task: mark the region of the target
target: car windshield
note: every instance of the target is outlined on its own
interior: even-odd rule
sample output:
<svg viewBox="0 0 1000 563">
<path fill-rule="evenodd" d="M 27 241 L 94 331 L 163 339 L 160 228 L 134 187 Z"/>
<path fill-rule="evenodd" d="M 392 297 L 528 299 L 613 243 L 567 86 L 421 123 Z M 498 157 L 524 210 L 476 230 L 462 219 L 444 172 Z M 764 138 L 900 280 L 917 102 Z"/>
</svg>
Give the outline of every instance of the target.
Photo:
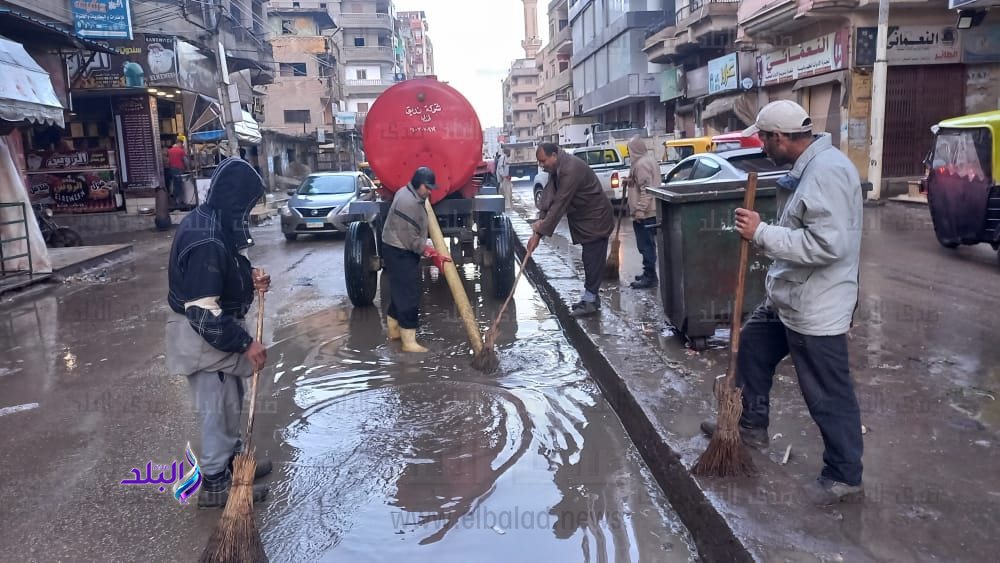
<svg viewBox="0 0 1000 563">
<path fill-rule="evenodd" d="M 755 154 L 734 156 L 727 159 L 734 167 L 745 172 L 756 172 L 761 173 L 772 172 L 789 169 L 791 166 L 780 166 L 771 159 L 762 153 Z"/>
<path fill-rule="evenodd" d="M 322 176 L 311 176 L 306 178 L 298 190 L 298 195 L 320 195 L 349 194 L 355 192 L 355 178 L 351 175 L 326 175 Z"/>
</svg>

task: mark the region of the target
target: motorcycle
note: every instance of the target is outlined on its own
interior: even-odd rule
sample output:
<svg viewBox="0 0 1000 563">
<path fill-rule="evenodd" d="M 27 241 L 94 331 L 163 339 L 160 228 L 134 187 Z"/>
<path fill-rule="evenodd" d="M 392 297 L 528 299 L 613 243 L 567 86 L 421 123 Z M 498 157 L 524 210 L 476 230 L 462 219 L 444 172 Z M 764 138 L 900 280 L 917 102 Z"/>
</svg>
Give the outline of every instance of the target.
<svg viewBox="0 0 1000 563">
<path fill-rule="evenodd" d="M 41 204 L 37 204 L 33 206 L 35 216 L 45 242 L 47 246 L 55 248 L 82 246 L 83 242 L 82 237 L 75 231 L 70 228 L 59 225 L 54 219 L 52 210 L 48 206 Z"/>
</svg>

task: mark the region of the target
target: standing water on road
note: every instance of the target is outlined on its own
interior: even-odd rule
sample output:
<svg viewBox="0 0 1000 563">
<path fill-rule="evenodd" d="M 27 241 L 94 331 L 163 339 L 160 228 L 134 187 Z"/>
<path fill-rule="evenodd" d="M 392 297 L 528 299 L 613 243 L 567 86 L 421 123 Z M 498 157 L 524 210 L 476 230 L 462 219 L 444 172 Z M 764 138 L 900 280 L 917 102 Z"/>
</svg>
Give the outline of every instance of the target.
<svg viewBox="0 0 1000 563">
<path fill-rule="evenodd" d="M 382 307 L 335 306 L 276 330 L 269 355 L 274 363 L 264 375 L 275 383 L 269 411 L 279 413 L 273 440 L 258 439 L 258 448 L 267 448 L 283 469 L 272 482 L 272 498 L 265 506 L 263 538 L 272 561 L 336 560 L 533 561 L 688 561 L 696 558 L 690 539 L 606 401 L 535 290 L 523 281 L 501 327 L 497 345 L 502 367 L 496 375 L 484 375 L 471 369 L 466 338 L 443 277 L 426 267 L 420 338 L 431 352 L 409 356 L 385 341 L 382 325 L 387 292 L 382 288 Z M 481 323 L 494 316 L 499 307 L 473 265 L 460 265 Z"/>
</svg>

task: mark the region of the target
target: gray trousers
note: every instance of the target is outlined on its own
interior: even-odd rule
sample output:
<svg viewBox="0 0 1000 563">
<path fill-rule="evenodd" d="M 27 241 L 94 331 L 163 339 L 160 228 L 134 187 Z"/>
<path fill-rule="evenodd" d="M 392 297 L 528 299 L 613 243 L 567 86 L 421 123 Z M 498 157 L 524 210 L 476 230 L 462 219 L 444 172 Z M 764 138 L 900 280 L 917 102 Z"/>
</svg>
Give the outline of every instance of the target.
<svg viewBox="0 0 1000 563">
<path fill-rule="evenodd" d="M 198 371 L 188 377 L 196 413 L 199 415 L 201 427 L 201 449 L 199 461 L 203 474 L 207 476 L 216 475 L 226 470 L 229 460 L 241 447 L 240 435 L 242 406 L 244 397 L 244 384 L 242 377 L 213 371 Z"/>
</svg>

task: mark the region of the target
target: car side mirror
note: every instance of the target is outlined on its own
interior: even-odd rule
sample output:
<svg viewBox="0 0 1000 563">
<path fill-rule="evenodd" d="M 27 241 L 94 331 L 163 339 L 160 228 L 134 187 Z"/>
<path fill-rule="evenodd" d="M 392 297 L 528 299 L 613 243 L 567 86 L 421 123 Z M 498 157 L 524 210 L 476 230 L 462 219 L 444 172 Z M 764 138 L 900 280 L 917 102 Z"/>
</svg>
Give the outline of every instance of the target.
<svg viewBox="0 0 1000 563">
<path fill-rule="evenodd" d="M 368 186 L 362 186 L 360 189 L 360 194 L 362 195 L 366 195 L 371 193 L 372 192 L 372 188 Z"/>
</svg>

